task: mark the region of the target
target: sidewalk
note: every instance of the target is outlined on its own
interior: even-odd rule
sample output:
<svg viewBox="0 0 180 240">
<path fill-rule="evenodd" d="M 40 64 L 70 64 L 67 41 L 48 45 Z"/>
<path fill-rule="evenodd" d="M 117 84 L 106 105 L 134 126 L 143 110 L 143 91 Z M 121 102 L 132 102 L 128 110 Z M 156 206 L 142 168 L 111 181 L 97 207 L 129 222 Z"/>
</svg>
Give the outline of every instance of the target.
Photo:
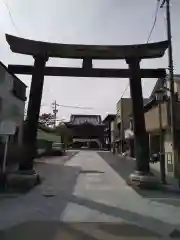
<svg viewBox="0 0 180 240">
<path fill-rule="evenodd" d="M 126 181 L 131 173 L 133 172 L 136 166 L 135 159 L 128 157 L 123 157 L 116 155 L 115 156 L 110 152 L 106 152 L 108 153 L 99 153 L 100 155 L 113 169 Z M 168 199 L 169 203 L 171 202 L 172 205 L 176 206 L 176 205 L 180 206 L 180 202 L 174 201 L 170 201 L 171 198 L 172 200 L 174 196 L 179 198 L 180 200 L 180 190 L 177 186 L 176 182 L 174 181 L 173 183 L 172 179 L 167 178 L 169 184 L 166 186 L 162 186 L 161 190 L 157 191 L 155 191 L 135 190 L 137 191 L 144 196 L 145 195 L 150 195 L 150 196 L 154 195 L 156 197 L 157 195 L 159 199 L 162 194 L 162 198 L 164 198 Z M 153 168 L 152 165 L 154 164 L 151 164 L 151 170 L 155 175 L 159 180 L 160 178 L 160 172 Z"/>
<path fill-rule="evenodd" d="M 64 195 L 71 194 L 76 183 L 76 180 L 80 170 L 80 167 L 63 166 L 63 160 L 59 157 L 54 157 L 56 158 L 45 159 L 45 161 L 35 163 L 35 168 L 40 175 L 42 179 L 42 183 L 30 191 L 26 194 L 17 196 L 16 198 L 2 198 L 0 201 L 0 230 L 8 227 L 28 221 L 35 220 L 59 220 L 59 217 L 65 206 L 67 204 L 63 197 Z M 62 198 L 60 202 L 59 198 Z"/>
<path fill-rule="evenodd" d="M 167 173 L 166 172 L 166 177 L 167 185 L 163 187 L 166 188 L 170 190 L 175 191 L 180 193 L 180 189 L 178 185 L 178 180 L 171 176 Z M 157 163 L 150 163 L 150 167 L 151 171 L 159 180 L 161 179 L 160 168 L 160 164 L 159 162 Z M 131 162 L 131 165 L 135 167 L 134 163 L 133 162 L 137 159 L 129 157 L 128 156 L 124 157 L 120 156 L 122 155 L 117 155 L 120 159 L 124 158 Z"/>
<path fill-rule="evenodd" d="M 179 187 L 178 186 L 178 180 L 166 173 L 166 178 L 168 185 L 172 186 L 173 188 L 178 190 L 180 191 Z M 154 164 L 151 163 L 150 165 L 151 169 L 156 176 L 160 179 L 161 176 L 160 171 L 160 164 L 159 162 Z"/>
</svg>

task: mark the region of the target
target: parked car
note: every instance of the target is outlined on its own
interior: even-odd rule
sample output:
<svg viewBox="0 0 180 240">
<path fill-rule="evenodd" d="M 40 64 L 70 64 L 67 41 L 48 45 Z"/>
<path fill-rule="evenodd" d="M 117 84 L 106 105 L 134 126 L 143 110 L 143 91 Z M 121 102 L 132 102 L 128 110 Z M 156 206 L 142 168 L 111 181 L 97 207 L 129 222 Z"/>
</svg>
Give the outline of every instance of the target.
<svg viewBox="0 0 180 240">
<path fill-rule="evenodd" d="M 160 160 L 160 153 L 153 153 L 150 158 L 150 163 L 154 163 L 152 164 L 159 162 Z"/>
<path fill-rule="evenodd" d="M 52 145 L 52 150 L 60 151 L 64 153 L 65 151 L 64 143 L 56 142 L 55 141 Z"/>
</svg>

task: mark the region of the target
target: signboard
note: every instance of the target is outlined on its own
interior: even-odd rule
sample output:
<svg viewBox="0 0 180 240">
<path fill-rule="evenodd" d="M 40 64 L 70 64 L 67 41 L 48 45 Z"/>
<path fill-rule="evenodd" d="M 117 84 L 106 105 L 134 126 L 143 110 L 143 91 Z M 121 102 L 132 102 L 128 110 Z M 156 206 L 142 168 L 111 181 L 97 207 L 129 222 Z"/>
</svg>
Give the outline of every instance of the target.
<svg viewBox="0 0 180 240">
<path fill-rule="evenodd" d="M 5 121 L 0 122 L 0 135 L 14 135 L 16 130 L 16 126 L 15 122 L 14 122 L 10 120 L 5 120 L 7 121 L 3 120 Z"/>
<path fill-rule="evenodd" d="M 4 135 L 5 137 L 5 143 L 4 154 L 2 168 L 2 172 L 5 173 L 6 169 L 6 161 L 7 157 L 8 145 L 9 137 L 10 135 L 14 135 L 16 130 L 16 126 L 15 122 L 14 122 L 10 120 L 5 120 L 7 121 L 3 120 L 5 121 L 0 122 L 0 135 Z"/>
</svg>

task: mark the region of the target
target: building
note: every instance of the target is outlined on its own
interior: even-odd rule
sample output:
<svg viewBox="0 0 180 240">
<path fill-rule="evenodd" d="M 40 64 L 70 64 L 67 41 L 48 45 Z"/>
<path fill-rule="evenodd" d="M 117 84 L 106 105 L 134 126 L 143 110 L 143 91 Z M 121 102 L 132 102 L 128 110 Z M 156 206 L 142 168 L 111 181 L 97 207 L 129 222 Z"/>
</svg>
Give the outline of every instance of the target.
<svg viewBox="0 0 180 240">
<path fill-rule="evenodd" d="M 81 147 L 94 148 L 102 148 L 104 145 L 104 132 L 105 124 L 103 123 L 100 115 L 71 115 L 70 122 L 66 123 L 66 126 L 71 130 L 73 137 L 73 147 L 77 147 L 77 148 Z"/>
<path fill-rule="evenodd" d="M 160 125 L 162 126 L 163 136 L 164 150 L 165 156 L 166 174 L 173 177 L 179 175 L 180 165 L 180 137 L 180 75 L 174 75 L 175 87 L 175 110 L 176 134 L 177 138 L 176 139 L 176 143 L 178 154 L 178 162 L 175 162 L 173 156 L 172 141 L 170 125 L 171 124 L 170 111 L 170 103 L 169 98 L 170 92 L 168 91 L 169 87 L 169 81 L 165 79 L 158 79 L 150 97 L 153 102 L 153 98 L 155 98 L 155 93 L 161 88 L 166 89 L 166 97 L 163 101 L 159 103 L 155 101 L 149 109 L 145 113 L 145 119 L 147 132 L 149 133 L 150 151 L 151 153 L 159 151 L 160 147 L 160 136 L 161 132 Z M 159 108 L 161 110 L 159 113 Z"/>
<path fill-rule="evenodd" d="M 130 122 L 130 118 L 132 115 L 132 105 L 131 98 L 122 98 L 117 102 L 116 106 L 117 112 L 117 124 L 118 132 L 119 132 L 117 140 L 118 144 L 118 149 L 119 153 L 123 153 L 126 149 L 126 140 L 127 130 L 129 127 Z M 144 99 L 144 103 L 147 103 L 148 101 L 148 99 Z"/>
<path fill-rule="evenodd" d="M 104 136 L 105 148 L 109 150 L 111 150 L 112 144 L 115 140 L 115 135 L 117 131 L 115 131 L 117 125 L 116 122 L 116 114 L 109 114 L 104 118 L 103 122 L 105 125 L 104 132 Z"/>
<path fill-rule="evenodd" d="M 6 66 L 1 62 L 0 63 L 0 121 L 5 121 L 9 120 L 13 121 L 16 125 L 16 131 L 15 135 L 10 138 L 10 141 L 20 144 L 21 142 L 22 132 L 24 117 L 24 112 L 26 97 L 26 85 L 17 77 L 13 74 L 9 72 Z M 3 139 L 2 135 L 1 137 L 1 141 Z"/>
<path fill-rule="evenodd" d="M 129 117 L 132 112 L 132 105 L 131 98 L 122 98 L 117 102 L 116 106 L 117 114 L 117 127 L 119 132 L 118 143 L 118 151 L 119 153 L 123 153 L 125 150 L 125 129 L 127 129 L 129 125 Z"/>
<path fill-rule="evenodd" d="M 158 79 L 153 89 L 148 101 L 149 102 L 145 101 L 144 110 L 144 114 L 146 130 L 148 134 L 149 138 L 149 142 L 150 158 L 155 153 L 160 153 L 160 139 L 163 138 L 163 148 L 165 159 L 166 176 L 170 179 L 172 179 L 175 177 L 179 177 L 180 171 L 180 111 L 180 75 L 174 75 L 175 87 L 175 116 L 176 134 L 177 138 L 176 139 L 176 143 L 178 155 L 178 160 L 179 161 L 175 162 L 173 156 L 172 141 L 170 125 L 171 124 L 170 111 L 170 104 L 169 97 L 170 93 L 168 89 L 169 89 L 169 83 L 167 75 L 167 79 Z M 125 139 L 132 143 L 133 141 L 133 126 L 132 115 L 131 113 L 127 119 L 128 124 L 127 125 L 127 129 L 125 129 Z M 164 89 L 163 97 L 161 101 L 157 101 L 157 93 L 159 89 Z M 152 165 L 151 167 L 156 170 L 160 172 L 160 162 Z M 127 137 L 127 131 L 131 134 Z M 128 112 L 129 108 L 128 105 Z"/>
</svg>

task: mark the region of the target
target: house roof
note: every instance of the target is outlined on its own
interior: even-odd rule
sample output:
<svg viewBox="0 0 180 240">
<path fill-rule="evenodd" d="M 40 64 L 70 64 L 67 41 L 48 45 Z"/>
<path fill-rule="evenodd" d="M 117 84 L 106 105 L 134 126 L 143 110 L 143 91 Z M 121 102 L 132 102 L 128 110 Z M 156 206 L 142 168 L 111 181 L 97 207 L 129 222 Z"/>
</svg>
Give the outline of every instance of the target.
<svg viewBox="0 0 180 240">
<path fill-rule="evenodd" d="M 145 113 L 149 111 L 152 107 L 156 105 L 157 103 L 156 99 L 153 98 L 149 100 L 149 102 L 144 105 L 144 111 Z"/>
<path fill-rule="evenodd" d="M 102 120 L 100 115 L 91 115 L 73 114 L 75 115 L 71 115 L 70 121 L 69 123 L 71 124 L 78 125 L 82 124 L 87 123 L 91 124 L 96 125 L 102 124 Z"/>
<path fill-rule="evenodd" d="M 112 121 L 116 118 L 116 114 L 109 114 L 104 118 L 103 122 L 108 122 Z"/>
<path fill-rule="evenodd" d="M 148 99 L 144 99 L 144 112 L 148 112 L 155 104 L 157 104 L 156 100 L 153 98 L 152 99 L 150 98 Z M 132 114 L 133 113 L 129 114 L 129 118 L 132 118 Z"/>
<path fill-rule="evenodd" d="M 160 78 L 157 80 L 155 85 L 150 96 L 150 99 L 152 99 L 154 95 L 154 93 L 162 87 L 163 87 L 164 83 L 164 81 L 168 81 L 169 74 L 168 76 L 167 74 L 166 79 Z M 174 77 L 174 81 L 178 83 L 180 83 L 180 74 L 175 74 Z"/>
<path fill-rule="evenodd" d="M 5 70 L 6 71 L 17 81 L 21 82 L 22 86 L 23 84 L 26 89 L 27 85 L 25 84 L 23 83 L 25 82 L 23 82 L 14 74 L 10 71 L 9 70 L 7 66 L 5 66 L 0 60 L 0 64 Z"/>
<path fill-rule="evenodd" d="M 152 99 L 153 99 L 154 95 L 154 93 L 158 90 L 163 87 L 163 85 L 164 79 L 159 78 L 156 82 L 156 83 L 153 89 L 149 98 Z"/>
<path fill-rule="evenodd" d="M 50 133 L 54 133 L 57 131 L 55 129 L 51 128 L 40 123 L 38 123 L 38 129 L 39 129 L 46 132 Z M 24 120 L 24 124 L 28 123 L 27 122 L 27 120 Z"/>
<path fill-rule="evenodd" d="M 38 129 L 40 129 L 46 132 L 51 133 L 55 133 L 56 131 L 56 130 L 47 126 L 42 125 L 44 124 L 38 123 Z"/>
</svg>

